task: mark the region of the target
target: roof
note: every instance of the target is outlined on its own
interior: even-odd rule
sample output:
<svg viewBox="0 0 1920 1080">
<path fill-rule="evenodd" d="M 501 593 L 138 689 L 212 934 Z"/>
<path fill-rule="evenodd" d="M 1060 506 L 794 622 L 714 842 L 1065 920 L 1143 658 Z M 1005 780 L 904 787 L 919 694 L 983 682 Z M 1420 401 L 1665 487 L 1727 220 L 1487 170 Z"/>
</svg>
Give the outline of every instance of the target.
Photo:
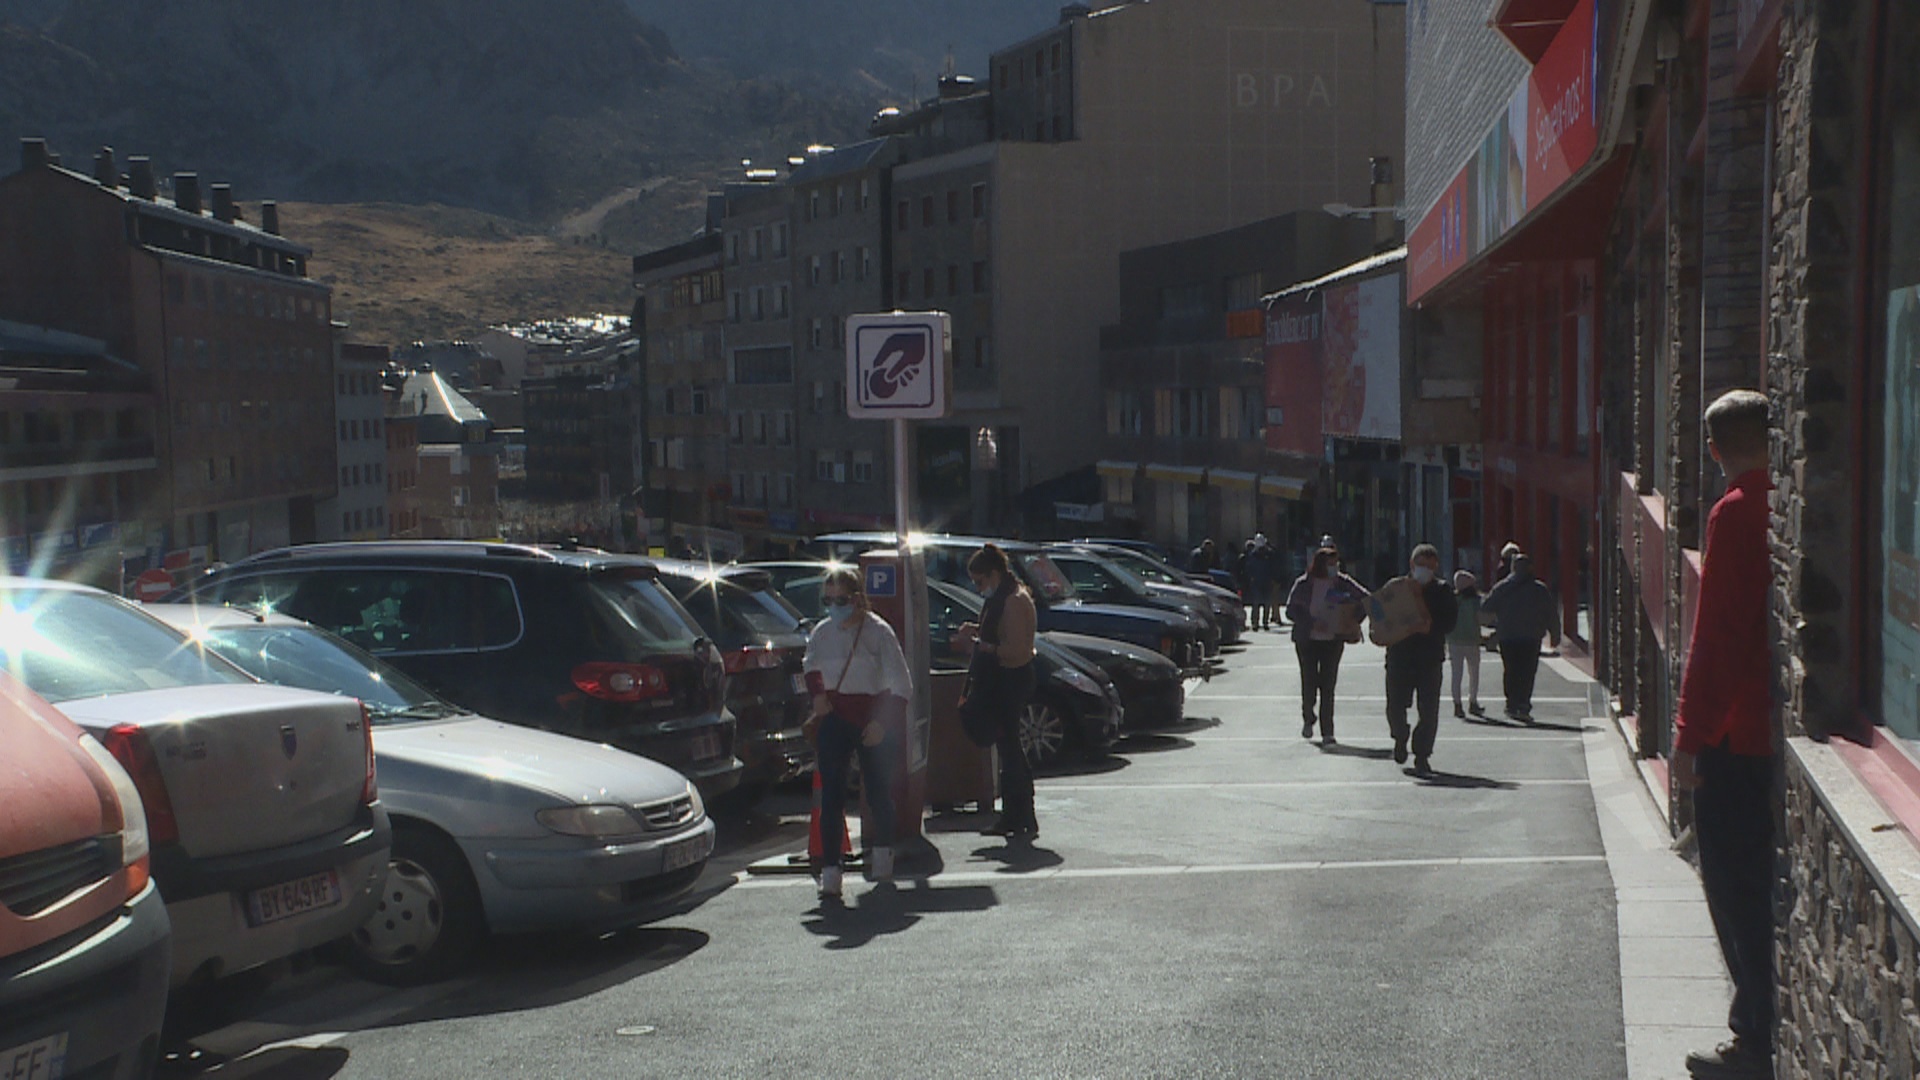
<svg viewBox="0 0 1920 1080">
<path fill-rule="evenodd" d="M 224 234 L 247 243 L 274 248 L 286 253 L 307 257 L 312 255 L 312 249 L 243 221 L 226 222 L 216 218 L 208 211 L 193 213 L 179 209 L 173 200 L 156 195 L 152 200 L 136 196 L 123 187 L 105 187 L 88 174 L 58 165 L 47 164 L 39 168 L 85 186 L 103 195 L 116 198 L 139 214 L 167 219 Z M 241 263 L 228 263 L 223 260 L 215 260 L 240 269 L 258 269 Z M 22 170 L 5 179 L 28 175 L 30 171 Z"/>
<path fill-rule="evenodd" d="M 869 168 L 889 145 L 888 137 L 879 137 L 822 153 L 810 159 L 791 173 L 787 179 L 790 184 L 809 184 L 857 172 Z"/>
<path fill-rule="evenodd" d="M 722 235 L 718 232 L 709 232 L 672 246 L 633 256 L 631 273 L 636 276 L 704 257 L 718 256 L 722 245 Z"/>
<path fill-rule="evenodd" d="M 1347 280 L 1365 277 L 1405 261 L 1408 250 L 1404 245 L 1390 251 L 1375 255 L 1315 279 L 1285 287 L 1262 298 L 1262 306 L 1267 305 L 1281 299 L 1331 286 Z"/>
<path fill-rule="evenodd" d="M 411 374 L 404 381 L 401 391 L 401 402 L 410 415 L 446 417 L 460 424 L 488 422 L 486 414 L 444 380 L 437 371 Z"/>
</svg>

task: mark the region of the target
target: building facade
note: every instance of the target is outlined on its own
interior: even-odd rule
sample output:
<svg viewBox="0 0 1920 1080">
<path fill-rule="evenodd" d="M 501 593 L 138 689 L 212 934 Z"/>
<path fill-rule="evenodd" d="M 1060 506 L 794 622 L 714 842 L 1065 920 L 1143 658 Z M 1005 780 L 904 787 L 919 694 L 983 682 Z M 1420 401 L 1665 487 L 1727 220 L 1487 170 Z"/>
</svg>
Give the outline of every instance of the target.
<svg viewBox="0 0 1920 1080">
<path fill-rule="evenodd" d="M 384 346 L 338 342 L 335 347 L 335 416 L 339 475 L 337 496 L 320 501 L 317 509 L 319 540 L 373 540 L 388 537 L 388 437 L 385 428 L 386 399 L 382 381 L 391 352 Z"/>
<path fill-rule="evenodd" d="M 697 388 L 668 402 L 669 410 L 698 419 L 709 416 L 725 418 L 727 479 L 724 491 L 731 531 L 710 531 L 699 546 L 711 555 L 732 557 L 767 550 L 773 534 L 770 514 L 794 514 L 798 509 L 797 427 L 798 385 L 795 374 L 793 220 L 795 191 L 770 172 L 724 188 L 725 219 L 722 228 L 725 261 L 726 319 L 723 336 L 726 376 L 723 396 L 716 398 Z"/>
<path fill-rule="evenodd" d="M 647 546 L 665 547 L 673 536 L 725 528 L 727 424 L 723 411 L 714 407 L 694 415 L 690 407 L 697 393 L 705 404 L 725 400 L 727 373 L 724 345 L 728 308 L 717 207 L 702 235 L 678 245 L 635 257 L 633 267 L 641 312 L 638 396 L 644 404 L 641 421 L 643 509 L 647 526 L 640 538 Z"/>
</svg>

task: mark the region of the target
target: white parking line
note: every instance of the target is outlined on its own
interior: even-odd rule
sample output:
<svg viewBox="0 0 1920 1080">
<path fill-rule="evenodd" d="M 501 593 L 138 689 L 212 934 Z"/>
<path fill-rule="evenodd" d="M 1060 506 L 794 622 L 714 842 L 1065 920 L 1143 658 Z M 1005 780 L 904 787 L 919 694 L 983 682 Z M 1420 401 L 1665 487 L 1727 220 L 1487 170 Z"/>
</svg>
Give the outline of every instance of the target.
<svg viewBox="0 0 1920 1080">
<path fill-rule="evenodd" d="M 1229 782 L 1177 782 L 1155 783 L 1069 784 L 1042 783 L 1041 793 L 1095 791 L 1205 791 L 1226 789 L 1247 790 L 1260 790 L 1386 787 L 1414 787 L 1406 777 L 1394 779 L 1364 780 L 1308 780 Z M 1565 779 L 1561 778 L 1523 779 L 1498 778 L 1489 782 L 1512 787 L 1587 786 L 1589 782 L 1586 778 Z M 1447 774 L 1440 770 L 1435 787 L 1446 787 Z"/>
<path fill-rule="evenodd" d="M 1228 694 L 1190 693 L 1185 700 L 1190 703 L 1197 701 L 1299 701 L 1302 695 L 1296 692 L 1288 694 Z M 1587 705 L 1590 701 L 1585 697 L 1536 697 L 1532 699 L 1534 705 L 1547 704 L 1574 704 Z M 1336 705 L 1343 705 L 1351 702 L 1384 703 L 1388 700 L 1385 696 L 1349 695 L 1341 694 L 1336 696 Z"/>
<path fill-rule="evenodd" d="M 1503 736 L 1439 736 L 1440 745 L 1463 743 L 1534 743 L 1561 739 L 1576 740 L 1584 737 L 1584 733 L 1534 729 L 1534 733 Z M 1311 748 L 1317 747 L 1318 743 L 1298 736 L 1216 736 L 1201 732 L 1190 733 L 1209 743 L 1223 742 L 1228 743 L 1244 742 L 1263 743 L 1294 743 Z M 1351 736 L 1342 734 L 1338 736 L 1339 744 L 1364 744 L 1391 745 L 1391 738 L 1384 736 Z M 1150 736 L 1155 732 L 1144 732 Z"/>
<path fill-rule="evenodd" d="M 1078 880 L 1232 874 L 1237 873 L 1260 874 L 1387 869 L 1445 869 L 1502 866 L 1554 865 L 1605 863 L 1602 853 L 1524 856 L 1471 856 L 1431 858 L 1307 861 L 1261 863 L 1091 867 L 1055 867 L 1026 872 L 990 871 L 947 871 L 926 879 L 901 879 L 896 886 L 904 892 L 924 886 L 956 884 L 998 884 L 1044 880 Z M 737 876 L 737 889 L 766 889 L 812 887 L 812 879 L 806 876 L 752 877 L 743 872 Z"/>
</svg>

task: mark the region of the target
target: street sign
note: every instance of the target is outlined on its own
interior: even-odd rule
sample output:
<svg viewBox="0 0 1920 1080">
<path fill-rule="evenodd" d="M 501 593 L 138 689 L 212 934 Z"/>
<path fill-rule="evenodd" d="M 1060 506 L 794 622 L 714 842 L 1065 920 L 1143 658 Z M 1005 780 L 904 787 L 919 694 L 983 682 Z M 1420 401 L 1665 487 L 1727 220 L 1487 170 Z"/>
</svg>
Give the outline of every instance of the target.
<svg viewBox="0 0 1920 1080">
<path fill-rule="evenodd" d="M 134 584 L 135 598 L 143 603 L 151 603 L 160 601 L 174 589 L 173 577 L 166 570 L 154 568 L 144 571 L 136 577 Z"/>
<path fill-rule="evenodd" d="M 898 588 L 896 567 L 888 565 L 873 565 L 866 568 L 865 592 L 867 596 L 878 598 L 891 598 L 896 596 Z"/>
<path fill-rule="evenodd" d="M 950 403 L 950 317 L 944 312 L 895 312 L 890 314 L 849 316 L 847 324 L 847 408 L 849 417 L 868 419 L 937 419 L 947 416 Z"/>
</svg>

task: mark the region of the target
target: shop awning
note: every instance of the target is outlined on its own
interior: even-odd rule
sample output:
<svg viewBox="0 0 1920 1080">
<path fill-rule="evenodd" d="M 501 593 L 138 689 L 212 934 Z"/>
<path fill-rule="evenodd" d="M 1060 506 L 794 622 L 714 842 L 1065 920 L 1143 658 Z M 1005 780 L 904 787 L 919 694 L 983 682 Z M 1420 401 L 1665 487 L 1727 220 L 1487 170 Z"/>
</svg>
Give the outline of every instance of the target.
<svg viewBox="0 0 1920 1080">
<path fill-rule="evenodd" d="M 1132 478 L 1138 470 L 1138 464 L 1134 462 L 1107 460 L 1103 460 L 1096 463 L 1096 471 L 1101 477 Z"/>
<path fill-rule="evenodd" d="M 1146 479 L 1174 483 L 1202 484 L 1206 481 L 1206 471 L 1205 467 L 1150 464 L 1145 467 Z"/>
<path fill-rule="evenodd" d="M 1487 22 L 1502 33 L 1530 63 L 1538 63 L 1574 9 L 1578 0 L 1495 0 Z"/>
<path fill-rule="evenodd" d="M 1251 490 L 1255 488 L 1258 479 L 1257 475 L 1251 472 L 1217 469 L 1212 469 L 1208 474 L 1210 484 L 1215 487 L 1226 489 Z"/>
<path fill-rule="evenodd" d="M 1269 474 L 1260 478 L 1258 488 L 1260 495 L 1293 500 L 1298 500 L 1304 498 L 1306 486 L 1310 483 L 1310 478 L 1281 474 Z"/>
</svg>

